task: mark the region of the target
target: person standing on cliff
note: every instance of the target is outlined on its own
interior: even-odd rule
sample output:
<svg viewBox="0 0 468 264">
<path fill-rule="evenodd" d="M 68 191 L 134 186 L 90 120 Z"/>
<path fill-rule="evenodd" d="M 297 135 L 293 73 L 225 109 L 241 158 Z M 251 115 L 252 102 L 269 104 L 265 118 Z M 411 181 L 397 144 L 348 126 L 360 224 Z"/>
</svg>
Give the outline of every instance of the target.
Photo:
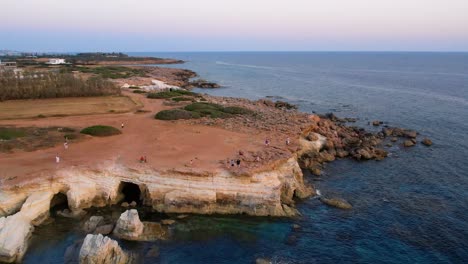
<svg viewBox="0 0 468 264">
<path fill-rule="evenodd" d="M 124 127 L 124 123 L 121 123 L 121 129 L 125 128 Z"/>
<path fill-rule="evenodd" d="M 289 145 L 290 144 L 290 140 L 289 136 L 286 140 L 286 145 Z"/>
<path fill-rule="evenodd" d="M 237 167 L 240 167 L 241 160 L 239 159 L 237 159 L 236 164 L 237 162 Z"/>
<path fill-rule="evenodd" d="M 270 145 L 270 142 L 268 138 L 266 139 L 265 140 L 265 145 L 268 146 Z"/>
<path fill-rule="evenodd" d="M 57 164 L 60 162 L 60 158 L 58 153 L 57 152 L 55 159 Z"/>
</svg>

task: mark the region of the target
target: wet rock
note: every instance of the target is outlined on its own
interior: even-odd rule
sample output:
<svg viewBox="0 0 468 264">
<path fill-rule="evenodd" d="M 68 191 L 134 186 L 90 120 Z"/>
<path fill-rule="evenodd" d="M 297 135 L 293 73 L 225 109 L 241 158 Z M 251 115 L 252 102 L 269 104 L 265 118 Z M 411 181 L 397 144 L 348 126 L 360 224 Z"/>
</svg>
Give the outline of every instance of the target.
<svg viewBox="0 0 468 264">
<path fill-rule="evenodd" d="M 405 140 L 403 144 L 405 148 L 406 147 L 411 147 L 415 145 L 415 144 L 416 143 L 411 140 Z"/>
<path fill-rule="evenodd" d="M 349 155 L 349 152 L 341 149 L 342 150 L 337 150 L 336 152 L 336 156 L 340 158 L 344 158 Z"/>
<path fill-rule="evenodd" d="M 404 136 L 408 138 L 416 138 L 417 136 L 417 132 L 415 131 L 409 130 L 405 130 L 403 133 Z"/>
<path fill-rule="evenodd" d="M 83 230 L 88 233 L 90 233 L 94 232 L 99 225 L 104 222 L 104 217 L 102 216 L 91 216 L 85 223 L 83 227 Z"/>
<path fill-rule="evenodd" d="M 33 225 L 30 223 L 30 219 L 28 219 L 19 213 L 11 216 L 5 217 L 0 218 L 0 262 L 8 262 L 6 263 L 20 262 L 24 255 L 27 249 L 28 245 L 29 238 L 30 238 L 34 229 Z"/>
<path fill-rule="evenodd" d="M 284 211 L 286 217 L 287 216 L 296 216 L 300 215 L 299 211 L 296 209 L 285 204 L 282 204 L 282 207 Z"/>
<path fill-rule="evenodd" d="M 313 175 L 317 176 L 321 176 L 322 172 L 320 169 L 315 167 L 316 168 L 311 168 L 310 171 Z"/>
<path fill-rule="evenodd" d="M 398 140 L 398 138 L 396 137 L 392 137 L 391 140 L 391 142 L 397 142 Z"/>
<path fill-rule="evenodd" d="M 128 202 L 123 202 L 121 205 L 121 207 L 128 208 L 130 206 Z"/>
<path fill-rule="evenodd" d="M 146 257 L 151 258 L 155 258 L 159 256 L 160 252 L 159 247 L 158 247 L 155 245 L 153 245 L 147 252 L 145 255 Z"/>
<path fill-rule="evenodd" d="M 323 203 L 329 206 L 335 207 L 340 209 L 344 209 L 347 210 L 352 209 L 352 205 L 347 202 L 346 200 L 339 198 L 327 198 L 321 197 L 320 200 Z"/>
<path fill-rule="evenodd" d="M 132 201 L 129 205 L 131 207 L 136 207 L 137 206 L 137 202 L 136 201 Z"/>
<path fill-rule="evenodd" d="M 356 154 L 360 156 L 360 160 L 361 159 L 369 160 L 373 158 L 373 156 L 369 150 L 367 149 L 358 149 L 356 152 Z"/>
<path fill-rule="evenodd" d="M 298 238 L 297 237 L 296 235 L 289 235 L 286 240 L 285 243 L 288 245 L 296 245 L 297 243 Z"/>
<path fill-rule="evenodd" d="M 428 138 L 424 138 L 421 142 L 422 144 L 428 146 L 430 146 L 434 143 Z"/>
<path fill-rule="evenodd" d="M 103 236 L 100 234 L 96 235 L 88 234 L 85 239 L 81 248 L 79 256 L 80 264 L 93 264 L 97 263 L 104 264 L 125 264 L 131 262 L 131 257 L 125 252 L 121 249 L 117 241 L 111 239 L 111 238 Z"/>
<path fill-rule="evenodd" d="M 165 219 L 160 222 L 164 225 L 171 225 L 175 223 L 176 221 L 172 219 Z"/>
<path fill-rule="evenodd" d="M 319 153 L 319 157 L 322 162 L 330 162 L 335 160 L 335 156 L 331 154 L 326 151 L 323 151 Z"/>
<path fill-rule="evenodd" d="M 375 126 L 379 126 L 383 123 L 380 121 L 376 120 L 372 122 L 372 125 Z"/>
<path fill-rule="evenodd" d="M 99 226 L 95 229 L 94 233 L 98 234 L 107 235 L 111 233 L 114 227 L 114 225 L 112 224 L 106 224 L 108 225 L 103 225 Z"/>
</svg>

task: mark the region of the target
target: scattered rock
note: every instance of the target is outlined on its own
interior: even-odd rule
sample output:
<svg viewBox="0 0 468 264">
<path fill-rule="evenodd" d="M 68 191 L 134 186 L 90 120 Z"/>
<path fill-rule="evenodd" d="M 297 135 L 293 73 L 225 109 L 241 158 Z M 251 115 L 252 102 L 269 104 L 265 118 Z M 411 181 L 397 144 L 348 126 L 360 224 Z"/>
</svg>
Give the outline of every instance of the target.
<svg viewBox="0 0 468 264">
<path fill-rule="evenodd" d="M 123 264 L 131 262 L 131 257 L 125 252 L 121 249 L 117 241 L 111 239 L 111 238 L 103 236 L 100 234 L 96 235 L 88 234 L 85 239 L 81 248 L 79 256 L 80 264 L 93 264 L 97 263 L 104 264 Z"/>
<path fill-rule="evenodd" d="M 373 121 L 372 124 L 374 126 L 379 126 L 383 123 L 381 121 L 375 120 L 377 121 Z"/>
<path fill-rule="evenodd" d="M 397 142 L 398 140 L 398 138 L 396 137 L 392 137 L 391 140 L 391 142 Z"/>
<path fill-rule="evenodd" d="M 352 205 L 343 199 L 339 198 L 332 198 L 328 199 L 328 198 L 321 197 L 320 200 L 323 203 L 327 205 L 341 209 L 346 209 L 344 210 L 352 209 Z"/>
<path fill-rule="evenodd" d="M 129 205 L 131 207 L 136 207 L 137 206 L 137 202 L 136 201 L 132 201 Z"/>
<path fill-rule="evenodd" d="M 405 148 L 406 147 L 411 147 L 415 145 L 415 144 L 416 143 L 411 140 L 405 140 L 403 144 Z"/>
<path fill-rule="evenodd" d="M 433 143 L 429 138 L 425 138 L 420 142 L 423 144 L 427 146 L 431 146 Z"/>
<path fill-rule="evenodd" d="M 123 202 L 121 205 L 122 207 L 127 208 L 129 207 L 129 203 L 127 202 Z"/>
</svg>

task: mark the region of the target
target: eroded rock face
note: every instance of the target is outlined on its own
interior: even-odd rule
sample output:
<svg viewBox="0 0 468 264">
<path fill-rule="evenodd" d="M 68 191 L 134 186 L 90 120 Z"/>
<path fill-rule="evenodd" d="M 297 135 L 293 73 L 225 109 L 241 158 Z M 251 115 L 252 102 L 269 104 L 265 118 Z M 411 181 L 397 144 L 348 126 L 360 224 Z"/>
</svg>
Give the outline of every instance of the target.
<svg viewBox="0 0 468 264">
<path fill-rule="evenodd" d="M 139 240 L 143 232 L 144 227 L 142 222 L 140 221 L 139 216 L 137 210 L 133 209 L 123 212 L 117 222 L 116 226 L 113 232 L 117 237 L 128 240 Z"/>
<path fill-rule="evenodd" d="M 0 218 L 0 262 L 8 262 L 6 263 L 20 262 L 24 255 L 26 251 L 28 246 L 28 242 L 34 228 L 29 219 L 23 215 L 19 213 L 11 216 L 5 217 Z"/>
<path fill-rule="evenodd" d="M 85 239 L 82 246 L 80 251 L 79 258 L 80 264 L 123 264 L 132 263 L 132 260 L 130 256 L 120 248 L 119 244 L 114 240 L 100 234 L 96 235 L 88 234 Z"/>
</svg>

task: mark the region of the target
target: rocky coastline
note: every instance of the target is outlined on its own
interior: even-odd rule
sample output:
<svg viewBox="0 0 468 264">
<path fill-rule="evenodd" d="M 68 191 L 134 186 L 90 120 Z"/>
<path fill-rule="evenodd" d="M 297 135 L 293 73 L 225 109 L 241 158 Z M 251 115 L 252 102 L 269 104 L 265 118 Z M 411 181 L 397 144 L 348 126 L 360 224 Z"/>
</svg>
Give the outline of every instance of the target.
<svg viewBox="0 0 468 264">
<path fill-rule="evenodd" d="M 383 160 L 389 153 L 384 149 L 391 144 L 402 144 L 407 147 L 407 141 L 416 142 L 417 132 L 400 128 L 384 127 L 380 132 L 372 133 L 362 128 L 345 125 L 350 119 L 341 119 L 331 114 L 321 116 L 298 112 L 295 107 L 286 103 L 267 100 L 250 101 L 245 99 L 218 97 L 203 95 L 204 100 L 226 106 L 239 106 L 254 111 L 256 115 L 219 119 L 205 118 L 175 121 L 179 125 L 216 127 L 229 131 L 237 131 L 251 135 L 260 132 L 281 140 L 288 139 L 282 146 L 268 146 L 261 151 L 240 151 L 233 156 L 242 162 L 242 168 L 233 170 L 226 166 L 225 160 L 220 160 L 217 168 L 207 170 L 182 167 L 163 170 L 134 166 L 126 166 L 117 162 L 103 162 L 99 167 L 85 167 L 75 166 L 61 168 L 50 175 L 34 177 L 14 183 L 2 185 L 0 195 L 0 262 L 20 262 L 27 249 L 34 227 L 43 224 L 50 216 L 51 208 L 60 203 L 68 208 L 58 213 L 65 217 L 80 217 L 86 209 L 93 207 L 103 207 L 120 204 L 128 198 L 128 189 L 133 191 L 133 202 L 150 207 L 155 212 L 190 214 L 244 214 L 256 216 L 292 217 L 301 215 L 295 207 L 296 200 L 318 195 L 313 185 L 304 180 L 302 169 L 307 169 L 316 175 L 321 175 L 324 164 L 342 158 L 351 158 L 357 160 Z M 164 239 L 162 223 L 141 223 L 136 210 L 129 210 L 122 215 L 115 227 L 101 227 L 101 233 L 111 234 L 122 239 L 131 240 Z M 112 239 L 98 235 L 86 237 L 80 255 L 80 263 L 96 263 L 89 259 L 102 257 L 101 251 L 91 250 L 105 248 L 105 252 L 113 252 L 119 256 L 113 259 L 101 260 L 105 263 L 126 263 L 130 257 Z M 351 205 L 344 200 L 322 197 L 322 203 L 345 209 L 352 209 Z M 158 236 L 144 230 L 159 230 Z M 430 139 L 423 139 L 423 144 L 430 145 Z M 97 224 L 87 229 L 94 230 Z"/>
</svg>

